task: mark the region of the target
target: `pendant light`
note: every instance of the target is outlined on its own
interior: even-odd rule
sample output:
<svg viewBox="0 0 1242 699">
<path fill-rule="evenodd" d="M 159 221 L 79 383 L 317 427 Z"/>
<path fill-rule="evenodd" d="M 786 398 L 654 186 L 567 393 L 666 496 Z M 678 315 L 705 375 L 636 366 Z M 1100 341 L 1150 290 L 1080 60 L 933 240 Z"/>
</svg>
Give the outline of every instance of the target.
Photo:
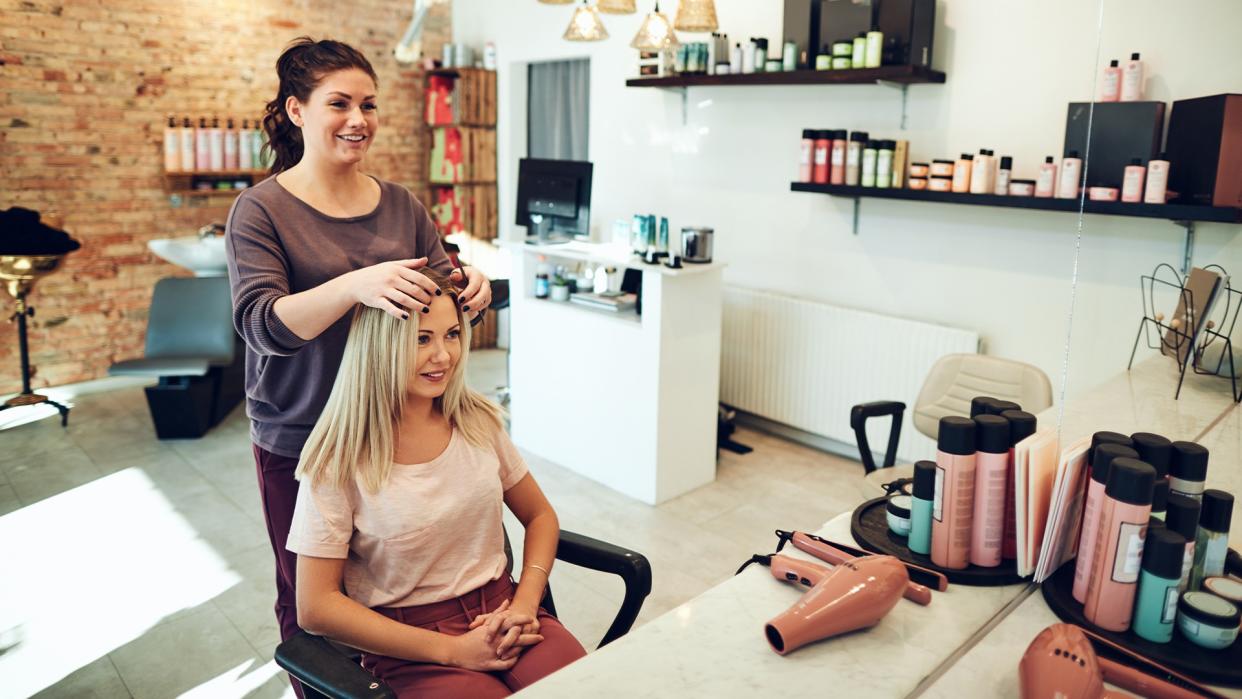
<svg viewBox="0 0 1242 699">
<path fill-rule="evenodd" d="M 674 23 L 675 29 L 688 32 L 714 32 L 719 28 L 714 0 L 680 0 Z"/>
<path fill-rule="evenodd" d="M 563 36 L 564 40 L 575 41 L 599 41 L 607 39 L 609 35 L 602 23 L 594 6 L 588 4 L 587 0 L 583 0 L 583 4 L 575 10 L 570 23 Z"/>
<path fill-rule="evenodd" d="M 637 13 L 636 0 L 597 0 L 597 10 L 602 13 L 623 15 Z"/>
<path fill-rule="evenodd" d="M 658 51 L 679 44 L 668 17 L 659 11 L 659 5 L 657 0 L 654 10 L 646 16 L 638 32 L 631 43 L 631 47 L 643 51 Z"/>
</svg>

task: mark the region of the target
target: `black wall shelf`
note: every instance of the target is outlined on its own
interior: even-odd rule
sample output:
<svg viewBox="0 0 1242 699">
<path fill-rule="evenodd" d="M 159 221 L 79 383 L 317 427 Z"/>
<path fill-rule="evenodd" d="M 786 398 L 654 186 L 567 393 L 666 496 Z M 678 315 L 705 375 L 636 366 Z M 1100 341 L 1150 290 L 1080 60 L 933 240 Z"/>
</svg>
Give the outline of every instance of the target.
<svg viewBox="0 0 1242 699">
<path fill-rule="evenodd" d="M 938 192 L 919 190 L 794 182 L 790 185 L 792 191 L 825 194 L 853 199 L 854 203 L 853 233 L 857 234 L 859 203 L 862 198 L 870 198 L 1052 211 L 1075 213 L 1079 210 L 1079 200 Z M 1087 201 L 1083 202 L 1084 213 L 1092 214 L 1169 220 L 1185 229 L 1186 237 L 1183 272 L 1189 272 L 1194 242 L 1194 223 L 1199 222 L 1242 224 L 1242 208 L 1181 204 L 1157 204 Z"/>
<path fill-rule="evenodd" d="M 807 85 L 884 84 L 889 83 L 901 86 L 915 84 L 943 84 L 946 79 L 945 73 L 918 66 L 885 66 L 877 68 L 830 70 L 803 70 L 783 72 L 716 75 L 681 75 L 662 77 L 648 77 L 627 79 L 626 87 L 677 88 L 699 86 Z"/>
</svg>

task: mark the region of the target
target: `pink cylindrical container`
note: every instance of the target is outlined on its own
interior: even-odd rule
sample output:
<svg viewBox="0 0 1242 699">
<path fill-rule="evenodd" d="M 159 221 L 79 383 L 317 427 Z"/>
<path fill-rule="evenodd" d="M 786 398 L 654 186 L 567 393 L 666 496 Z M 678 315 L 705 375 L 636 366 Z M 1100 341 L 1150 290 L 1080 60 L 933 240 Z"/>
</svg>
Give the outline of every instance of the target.
<svg viewBox="0 0 1242 699">
<path fill-rule="evenodd" d="M 927 189 L 931 191 L 943 192 L 947 192 L 951 191 L 952 185 L 952 177 L 938 176 L 932 175 L 927 181 Z"/>
<path fill-rule="evenodd" d="M 1138 453 L 1129 447 L 1113 443 L 1102 443 L 1093 452 L 1091 476 L 1089 480 L 1078 547 L 1072 594 L 1075 600 L 1084 603 L 1093 563 L 1099 522 L 1100 504 L 1103 498 L 1108 475 L 1113 460 L 1119 458 L 1138 458 Z"/>
<path fill-rule="evenodd" d="M 830 160 L 831 140 L 829 131 L 817 131 L 813 143 L 813 158 L 812 179 L 815 183 L 826 184 L 830 179 Z"/>
<path fill-rule="evenodd" d="M 812 182 L 814 145 L 817 132 L 806 128 L 802 133 L 802 137 L 800 145 L 799 162 L 798 181 L 806 183 Z"/>
<path fill-rule="evenodd" d="M 1007 455 L 1004 526 L 1001 555 L 1004 560 L 1012 560 L 1017 558 L 1016 539 L 1016 521 L 1014 475 L 1014 448 L 1020 442 L 1036 432 L 1037 420 L 1033 414 L 1019 410 L 1006 410 L 999 414 L 1008 421 L 1010 430 L 1010 444 Z"/>
<path fill-rule="evenodd" d="M 1104 496 L 1100 503 L 1097 543 L 1084 608 L 1084 616 L 1095 625 L 1110 631 L 1121 632 L 1128 630 L 1131 622 L 1144 545 L 1150 514 L 1156 471 L 1151 465 L 1136 459 L 1122 457 L 1112 460 Z"/>
<path fill-rule="evenodd" d="M 933 160 L 929 168 L 929 175 L 933 177 L 947 177 L 952 178 L 955 166 L 955 162 L 951 160 Z"/>
<path fill-rule="evenodd" d="M 953 569 L 963 569 L 969 565 L 973 521 L 976 460 L 976 425 L 972 419 L 958 416 L 942 417 L 939 423 L 935 497 L 933 505 L 931 559 L 937 566 Z"/>
<path fill-rule="evenodd" d="M 830 183 L 839 185 L 845 183 L 846 169 L 846 152 L 848 143 L 847 139 L 848 133 L 844 130 L 831 131 L 832 137 L 830 159 Z"/>
<path fill-rule="evenodd" d="M 977 449 L 972 534 L 969 560 L 972 565 L 983 567 L 996 567 L 1001 563 L 1004 529 L 1005 500 L 1010 442 L 1010 426 L 1006 419 L 997 415 L 980 415 L 975 417 Z"/>
<path fill-rule="evenodd" d="M 907 179 L 907 187 L 912 190 L 926 190 L 928 187 L 928 182 L 927 178 L 911 177 Z"/>
<path fill-rule="evenodd" d="M 1134 203 L 1141 202 L 1144 194 L 1144 181 L 1146 173 L 1146 167 L 1142 164 L 1142 160 L 1138 158 L 1133 158 L 1124 170 L 1123 183 L 1121 190 L 1121 198 L 1122 202 Z"/>
</svg>

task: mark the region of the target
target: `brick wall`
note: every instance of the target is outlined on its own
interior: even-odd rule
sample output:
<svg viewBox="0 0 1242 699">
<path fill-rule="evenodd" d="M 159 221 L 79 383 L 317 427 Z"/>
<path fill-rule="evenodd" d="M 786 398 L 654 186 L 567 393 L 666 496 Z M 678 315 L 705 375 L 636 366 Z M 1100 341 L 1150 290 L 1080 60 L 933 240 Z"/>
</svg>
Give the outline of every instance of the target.
<svg viewBox="0 0 1242 699">
<path fill-rule="evenodd" d="M 30 300 L 37 310 L 29 333 L 36 388 L 103 377 L 112 362 L 141 355 L 151 289 L 160 277 L 187 274 L 147 252 L 147 240 L 191 233 L 204 224 L 226 218 L 230 197 L 194 198 L 174 207 L 163 187 L 162 132 L 167 115 L 258 117 L 276 90 L 275 61 L 286 42 L 300 35 L 342 40 L 364 51 L 379 74 L 381 131 L 368 159 L 367 170 L 423 193 L 426 146 L 422 128 L 422 72 L 397 65 L 390 52 L 411 18 L 410 0 L 356 0 L 347 4 L 322 0 L 191 0 L 172 2 L 141 0 L 0 0 L 0 209 L 15 205 L 62 214 L 65 229 L 82 243 L 57 272 L 39 282 Z M 20 378 L 15 325 L 0 323 L 0 394 L 20 390 Z M 436 57 L 451 34 L 449 5 L 437 6 L 424 34 L 424 51 Z M 0 292 L 3 316 L 11 314 L 11 298 Z"/>
</svg>

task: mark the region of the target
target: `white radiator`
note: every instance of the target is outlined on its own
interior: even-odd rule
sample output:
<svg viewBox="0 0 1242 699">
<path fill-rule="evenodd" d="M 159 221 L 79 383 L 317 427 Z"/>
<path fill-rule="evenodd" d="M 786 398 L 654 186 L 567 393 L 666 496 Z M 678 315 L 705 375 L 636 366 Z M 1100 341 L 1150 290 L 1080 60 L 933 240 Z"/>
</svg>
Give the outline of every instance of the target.
<svg viewBox="0 0 1242 699">
<path fill-rule="evenodd" d="M 833 306 L 755 290 L 725 288 L 720 401 L 753 414 L 850 445 L 856 442 L 848 421 L 852 405 L 877 400 L 899 400 L 908 405 L 898 452 L 900 461 L 934 458 L 935 444 L 913 428 L 910 418 L 915 400 L 930 367 L 944 354 L 978 352 L 979 338 L 975 332 Z M 887 445 L 888 418 L 877 418 L 869 432 L 872 449 L 881 452 Z"/>
</svg>

